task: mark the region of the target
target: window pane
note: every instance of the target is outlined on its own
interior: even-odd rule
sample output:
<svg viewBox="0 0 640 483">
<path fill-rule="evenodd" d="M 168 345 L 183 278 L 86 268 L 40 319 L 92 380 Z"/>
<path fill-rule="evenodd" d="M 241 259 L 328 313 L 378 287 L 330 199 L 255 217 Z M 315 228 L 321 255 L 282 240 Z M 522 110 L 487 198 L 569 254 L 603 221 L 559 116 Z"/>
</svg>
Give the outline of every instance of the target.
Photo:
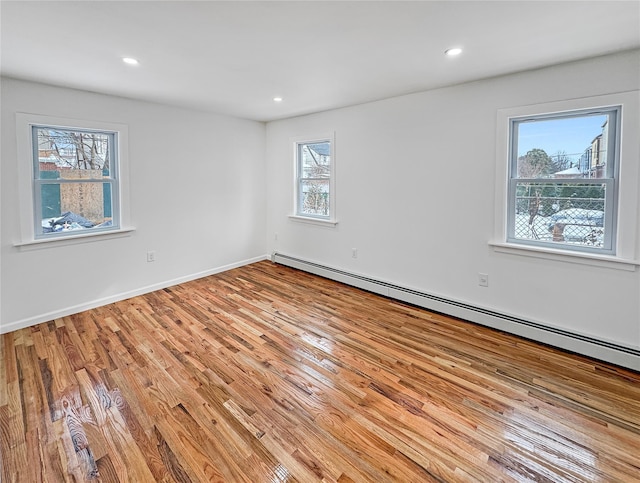
<svg viewBox="0 0 640 483">
<path fill-rule="evenodd" d="M 80 179 L 109 177 L 110 164 L 109 160 L 113 135 L 108 133 L 91 132 L 76 130 L 67 130 L 42 127 L 34 127 L 34 137 L 37 141 L 37 160 L 35 172 L 36 179 Z"/>
<path fill-rule="evenodd" d="M 300 178 L 330 178 L 330 173 L 331 153 L 330 142 L 302 144 L 299 145 Z"/>
<path fill-rule="evenodd" d="M 323 216 L 329 216 L 329 180 L 315 180 L 311 181 L 307 180 L 302 180 L 300 183 L 300 214 L 306 215 Z"/>
<path fill-rule="evenodd" d="M 60 232 L 93 229 L 112 226 L 112 192 L 110 183 L 80 182 L 76 183 L 44 184 L 40 185 L 40 198 L 42 218 L 40 223 L 41 229 L 41 234 L 47 234 Z"/>
<path fill-rule="evenodd" d="M 606 184 L 570 183 L 572 184 L 536 183 L 516 182 L 514 237 L 521 240 L 531 240 L 562 243 L 581 246 L 600 247 L 604 246 Z"/>
<path fill-rule="evenodd" d="M 572 117 L 520 121 L 515 123 L 515 134 L 517 145 L 516 171 L 513 177 L 524 178 L 601 178 L 611 176 L 606 173 L 608 157 L 607 147 L 609 138 L 609 115 L 592 114 Z"/>
</svg>

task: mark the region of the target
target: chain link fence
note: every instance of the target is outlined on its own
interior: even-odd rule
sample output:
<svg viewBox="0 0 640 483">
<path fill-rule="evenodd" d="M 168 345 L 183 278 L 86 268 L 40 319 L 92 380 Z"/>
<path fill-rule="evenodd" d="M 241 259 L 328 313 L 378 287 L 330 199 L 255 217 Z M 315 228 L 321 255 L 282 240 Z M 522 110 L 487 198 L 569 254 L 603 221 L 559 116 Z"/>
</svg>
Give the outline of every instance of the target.
<svg viewBox="0 0 640 483">
<path fill-rule="evenodd" d="M 528 186 L 516 196 L 516 214 L 514 236 L 519 239 L 547 241 L 595 247 L 602 247 L 604 240 L 604 216 L 605 210 L 604 187 L 597 185 L 584 185 L 577 188 L 575 192 L 586 188 L 594 192 L 595 197 L 561 196 L 545 195 L 544 189 L 550 186 Z M 552 186 L 553 190 L 558 190 L 557 186 Z"/>
</svg>

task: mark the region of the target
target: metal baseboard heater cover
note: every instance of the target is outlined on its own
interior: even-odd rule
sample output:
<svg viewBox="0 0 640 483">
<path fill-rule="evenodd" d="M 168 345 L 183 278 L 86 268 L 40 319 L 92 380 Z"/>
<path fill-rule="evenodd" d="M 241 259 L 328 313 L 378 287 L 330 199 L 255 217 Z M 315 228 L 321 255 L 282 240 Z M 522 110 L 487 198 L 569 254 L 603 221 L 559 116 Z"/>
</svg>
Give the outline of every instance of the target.
<svg viewBox="0 0 640 483">
<path fill-rule="evenodd" d="M 418 291 L 291 256 L 275 252 L 271 256 L 272 262 L 311 273 L 374 293 L 430 310 L 452 316 L 566 350 L 635 370 L 640 372 L 640 349 L 628 347 L 550 326 L 464 303 Z"/>
</svg>

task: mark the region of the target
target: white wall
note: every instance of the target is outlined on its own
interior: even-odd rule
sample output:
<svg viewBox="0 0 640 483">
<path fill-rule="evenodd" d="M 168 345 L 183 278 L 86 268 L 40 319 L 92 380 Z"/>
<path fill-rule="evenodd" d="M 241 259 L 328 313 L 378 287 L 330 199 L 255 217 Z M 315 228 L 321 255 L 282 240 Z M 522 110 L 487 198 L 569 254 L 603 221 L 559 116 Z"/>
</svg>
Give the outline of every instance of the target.
<svg viewBox="0 0 640 483">
<path fill-rule="evenodd" d="M 632 90 L 640 86 L 639 51 L 635 51 L 427 92 L 267 124 L 265 161 L 265 127 L 262 123 L 3 78 L 1 88 L 0 317 L 3 332 L 254 260 L 274 250 L 418 290 L 636 348 L 640 347 L 640 273 L 528 258 L 494 252 L 488 243 L 493 233 L 496 137 L 496 111 L 503 108 Z M 14 247 L 19 238 L 15 112 L 124 123 L 129 126 L 131 218 L 136 231 L 126 237 L 83 244 L 27 250 Z M 338 226 L 327 228 L 291 221 L 293 167 L 291 138 L 336 132 L 337 200 Z M 477 272 L 489 273 L 490 287 L 481 289 L 477 283 Z M 146 251 L 156 250 L 157 262 L 146 263 Z M 358 259 L 351 258 L 351 248 L 358 248 Z"/>
<path fill-rule="evenodd" d="M 636 348 L 640 347 L 640 271 L 618 270 L 497 253 L 487 244 L 493 234 L 497 109 L 633 90 L 640 88 L 640 54 L 635 51 L 385 100 L 267 124 L 267 249 L 300 258 L 574 332 Z M 291 138 L 335 131 L 338 224 L 334 229 L 291 221 L 293 167 Z M 478 287 L 478 272 L 489 273 L 490 287 Z M 352 258 L 352 248 L 358 248 L 358 259 Z"/>
<path fill-rule="evenodd" d="M 217 115 L 3 78 L 1 86 L 2 157 L 1 162 L 1 319 L 3 332 L 205 274 L 262 257 L 265 253 L 265 124 Z M 20 238 L 17 182 L 16 111 L 76 119 L 86 119 L 127 124 L 129 134 L 130 213 L 135 230 L 130 236 L 66 246 L 43 246 L 37 249 L 23 249 L 13 246 Z M 156 262 L 146 263 L 147 250 L 156 250 Z"/>
</svg>

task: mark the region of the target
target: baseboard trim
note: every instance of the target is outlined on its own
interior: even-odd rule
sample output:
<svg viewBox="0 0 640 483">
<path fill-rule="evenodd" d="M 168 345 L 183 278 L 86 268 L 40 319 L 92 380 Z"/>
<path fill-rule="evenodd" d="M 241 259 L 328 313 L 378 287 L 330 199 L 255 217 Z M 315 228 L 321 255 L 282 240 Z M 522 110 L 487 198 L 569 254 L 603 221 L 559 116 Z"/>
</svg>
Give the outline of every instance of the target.
<svg viewBox="0 0 640 483">
<path fill-rule="evenodd" d="M 0 324 L 0 334 L 3 334 L 59 318 L 106 305 L 112 303 L 117 302 L 165 288 L 194 280 L 226 271 L 260 261 L 269 259 L 268 255 L 263 255 L 221 266 L 143 287 L 133 290 L 94 300 L 84 303 L 12 322 Z"/>
<path fill-rule="evenodd" d="M 456 300 L 422 292 L 314 262 L 275 252 L 271 256 L 272 262 L 298 269 L 381 295 L 437 312 L 452 316 L 566 350 L 635 370 L 640 372 L 640 349 L 604 340 L 596 339 L 587 335 L 568 331 L 564 329 L 502 313 L 494 310 L 480 307 Z"/>
</svg>

